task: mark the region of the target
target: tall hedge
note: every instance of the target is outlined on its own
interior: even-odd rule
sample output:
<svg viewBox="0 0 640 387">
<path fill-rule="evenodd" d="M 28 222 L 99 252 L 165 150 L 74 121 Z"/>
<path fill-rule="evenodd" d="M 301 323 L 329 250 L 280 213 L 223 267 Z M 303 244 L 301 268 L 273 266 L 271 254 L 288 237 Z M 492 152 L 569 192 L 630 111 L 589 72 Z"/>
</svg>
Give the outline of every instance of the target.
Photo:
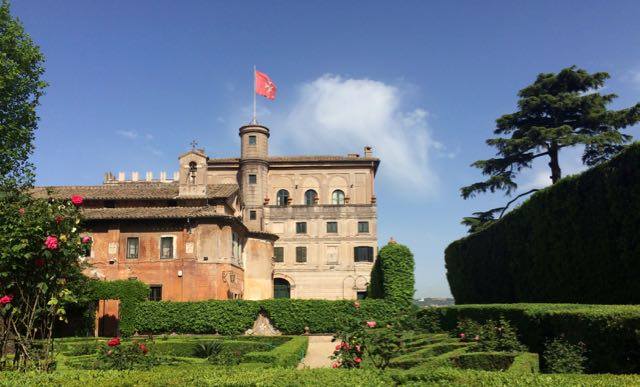
<svg viewBox="0 0 640 387">
<path fill-rule="evenodd" d="M 458 304 L 473 303 L 558 302 L 606 304 L 640 304 L 640 189 L 640 143 L 636 143 L 612 160 L 578 175 L 565 178 L 549 188 L 539 191 L 519 207 L 486 229 L 454 242 L 448 246 L 445 252 L 447 276 L 453 296 Z"/>
<path fill-rule="evenodd" d="M 355 313 L 354 301 L 340 300 L 336 301 L 320 300 L 274 299 L 258 301 L 232 300 L 217 300 L 192 302 L 148 301 L 137 304 L 131 316 L 135 331 L 142 333 L 164 333 L 221 334 L 228 335 L 241 334 L 252 327 L 260 311 L 264 311 L 278 330 L 285 334 L 303 334 L 308 327 L 310 333 L 328 333 L 337 331 L 337 317 Z M 383 324 L 393 318 L 399 311 L 397 307 L 383 300 L 361 300 L 360 305 L 361 312 L 368 318 Z"/>
<path fill-rule="evenodd" d="M 372 298 L 382 298 L 391 303 L 399 307 L 406 307 L 412 304 L 412 300 L 415 292 L 414 267 L 414 260 L 413 255 L 408 247 L 392 241 L 385 246 L 380 250 L 376 261 L 372 270 L 369 292 Z"/>
<path fill-rule="evenodd" d="M 562 337 L 573 343 L 584 343 L 587 351 L 587 368 L 589 372 L 630 373 L 640 373 L 640 306 L 622 305 L 537 304 L 484 304 L 480 305 L 464 305 L 421 309 L 418 321 L 430 323 L 423 328 L 433 329 L 431 322 L 436 321 L 441 329 L 452 331 L 461 319 L 471 319 L 482 323 L 490 319 L 496 320 L 503 316 L 518 329 L 519 339 L 533 352 L 542 353 L 545 343 L 550 339 Z"/>
</svg>

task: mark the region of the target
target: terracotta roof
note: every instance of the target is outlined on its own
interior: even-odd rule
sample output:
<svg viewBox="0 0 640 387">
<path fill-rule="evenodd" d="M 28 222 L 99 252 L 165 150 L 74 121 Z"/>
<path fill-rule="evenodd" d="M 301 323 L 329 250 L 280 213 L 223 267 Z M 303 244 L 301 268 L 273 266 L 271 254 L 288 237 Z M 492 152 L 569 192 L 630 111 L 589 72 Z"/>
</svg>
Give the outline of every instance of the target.
<svg viewBox="0 0 640 387">
<path fill-rule="evenodd" d="M 37 187 L 32 190 L 33 195 L 37 197 L 69 198 L 73 195 L 80 195 L 89 200 L 148 199 L 178 199 L 179 186 L 177 182 L 162 183 L 152 182 L 126 182 L 122 183 L 112 183 L 96 186 L 65 186 Z M 215 184 L 207 186 L 207 198 L 211 199 L 220 198 L 228 198 L 238 191 L 238 187 L 236 184 Z"/>
<path fill-rule="evenodd" d="M 148 207 L 98 208 L 94 209 L 86 208 L 82 210 L 83 215 L 86 219 L 91 220 L 124 219 L 167 219 L 190 218 L 217 218 L 230 220 L 237 219 L 231 216 L 222 214 L 216 212 L 214 207 L 206 206 L 201 207 Z"/>
<path fill-rule="evenodd" d="M 272 156 L 267 159 L 270 162 L 311 162 L 315 161 L 319 162 L 336 161 L 370 161 L 379 162 L 379 158 L 369 157 L 362 157 L 327 155 L 318 155 L 314 156 Z M 229 163 L 239 162 L 240 158 L 212 158 L 208 160 L 208 164 Z"/>
</svg>

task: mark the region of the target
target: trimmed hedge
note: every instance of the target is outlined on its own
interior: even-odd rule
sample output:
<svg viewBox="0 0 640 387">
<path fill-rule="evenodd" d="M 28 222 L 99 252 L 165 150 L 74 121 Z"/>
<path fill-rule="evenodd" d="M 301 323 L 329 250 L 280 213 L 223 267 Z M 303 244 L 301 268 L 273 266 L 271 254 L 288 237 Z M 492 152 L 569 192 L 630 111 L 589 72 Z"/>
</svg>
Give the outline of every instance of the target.
<svg viewBox="0 0 640 387">
<path fill-rule="evenodd" d="M 475 303 L 549 302 L 609 304 L 640 304 L 640 207 L 640 143 L 635 143 L 613 159 L 576 176 L 565 178 L 552 186 L 538 192 L 499 221 L 483 230 L 451 243 L 445 250 L 447 276 L 456 304 Z"/>
<path fill-rule="evenodd" d="M 415 292 L 414 269 L 414 260 L 413 255 L 408 247 L 395 242 L 391 242 L 379 250 L 378 256 L 371 273 L 371 282 L 369 288 L 369 294 L 371 298 L 382 298 L 400 307 L 407 307 L 412 304 L 413 296 Z"/>
<path fill-rule="evenodd" d="M 338 328 L 336 318 L 342 315 L 351 315 L 356 312 L 352 301 L 303 300 L 291 299 L 273 299 L 258 301 L 232 300 L 219 300 L 192 302 L 159 302 L 145 301 L 137 304 L 132 316 L 134 330 L 140 333 L 201 333 L 231 335 L 243 333 L 252 326 L 261 310 L 265 311 L 276 328 L 285 334 L 303 334 L 307 326 L 310 333 L 324 333 L 335 332 Z M 360 310 L 367 319 L 372 319 L 382 323 L 389 321 L 398 311 L 397 307 L 383 300 L 362 300 Z"/>
<path fill-rule="evenodd" d="M 509 369 L 513 363 L 517 353 L 495 352 L 476 352 L 474 353 L 467 353 L 452 357 L 450 359 L 453 365 L 458 368 L 491 371 L 503 371 Z"/>
<path fill-rule="evenodd" d="M 308 337 L 304 336 L 295 336 L 289 341 L 269 351 L 263 352 L 251 352 L 244 355 L 242 361 L 246 363 L 266 363 L 273 366 L 288 368 L 295 368 L 305 356 L 308 344 Z"/>
<path fill-rule="evenodd" d="M 425 308 L 419 312 L 420 317 L 426 314 L 432 315 L 424 321 L 438 320 L 442 329 L 453 331 L 459 319 L 468 318 L 482 323 L 489 319 L 496 320 L 503 316 L 518 330 L 519 338 L 532 352 L 542 353 L 545 342 L 549 339 L 563 336 L 571 343 L 583 342 L 587 347 L 587 371 L 592 372 L 629 373 L 640 373 L 640 306 L 605 305 L 549 304 L 494 304 L 492 305 L 465 305 L 437 308 Z"/>
</svg>

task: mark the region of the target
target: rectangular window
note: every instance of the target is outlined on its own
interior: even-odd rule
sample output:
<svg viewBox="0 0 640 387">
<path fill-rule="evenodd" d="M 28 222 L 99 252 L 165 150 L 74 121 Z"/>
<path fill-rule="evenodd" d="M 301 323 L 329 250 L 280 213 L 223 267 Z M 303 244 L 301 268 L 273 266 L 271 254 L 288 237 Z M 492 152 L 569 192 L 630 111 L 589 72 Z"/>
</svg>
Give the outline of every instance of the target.
<svg viewBox="0 0 640 387">
<path fill-rule="evenodd" d="M 257 182 L 257 176 L 254 174 L 249 174 L 248 179 L 249 177 L 249 184 L 256 184 Z"/>
<path fill-rule="evenodd" d="M 305 222 L 296 222 L 296 233 L 299 234 L 306 234 L 307 232 L 307 223 Z"/>
<path fill-rule="evenodd" d="M 360 300 L 366 299 L 367 295 L 367 291 L 358 291 L 357 294 L 357 299 Z"/>
<path fill-rule="evenodd" d="M 338 231 L 338 223 L 333 221 L 329 222 L 327 222 L 326 227 L 326 232 L 329 233 L 337 233 Z"/>
<path fill-rule="evenodd" d="M 373 247 L 367 246 L 359 246 L 354 248 L 354 261 L 357 262 L 373 262 Z"/>
<path fill-rule="evenodd" d="M 280 263 L 284 262 L 284 248 L 282 247 L 274 247 L 274 262 L 276 262 Z"/>
<path fill-rule="evenodd" d="M 358 224 L 358 233 L 369 233 L 369 222 L 367 221 L 359 221 Z"/>
<path fill-rule="evenodd" d="M 307 248 L 303 246 L 300 246 L 296 247 L 296 262 L 299 263 L 306 263 L 307 261 Z"/>
<path fill-rule="evenodd" d="M 249 145 L 256 145 L 257 141 L 256 142 L 256 137 L 255 135 L 251 135 L 247 138 L 249 139 L 248 142 L 249 140 Z"/>
<path fill-rule="evenodd" d="M 170 259 L 174 258 L 173 249 L 173 237 L 161 237 L 160 246 L 160 258 L 163 259 Z"/>
<path fill-rule="evenodd" d="M 251 210 L 249 214 L 250 214 L 250 220 L 256 220 L 257 216 L 257 214 L 255 210 Z"/>
<path fill-rule="evenodd" d="M 161 301 L 162 299 L 162 285 L 150 285 L 150 291 L 149 300 L 152 301 Z"/>
<path fill-rule="evenodd" d="M 139 238 L 135 237 L 130 237 L 132 238 L 127 238 L 127 249 L 126 258 L 129 259 L 135 259 L 139 258 L 138 253 L 139 255 Z"/>
</svg>

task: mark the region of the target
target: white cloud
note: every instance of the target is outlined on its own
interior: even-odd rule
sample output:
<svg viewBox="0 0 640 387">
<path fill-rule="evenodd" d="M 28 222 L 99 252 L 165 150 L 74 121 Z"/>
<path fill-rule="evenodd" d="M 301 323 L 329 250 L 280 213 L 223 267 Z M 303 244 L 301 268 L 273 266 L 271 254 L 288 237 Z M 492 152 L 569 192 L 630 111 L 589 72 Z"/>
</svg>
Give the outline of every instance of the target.
<svg viewBox="0 0 640 387">
<path fill-rule="evenodd" d="M 116 134 L 125 138 L 131 139 L 135 139 L 138 137 L 138 133 L 134 131 L 121 130 L 117 130 L 119 131 L 116 131 Z"/>
<path fill-rule="evenodd" d="M 302 85 L 292 107 L 286 116 L 275 121 L 283 121 L 274 126 L 273 144 L 277 151 L 296 149 L 284 153 L 311 154 L 333 154 L 362 153 L 365 145 L 373 145 L 374 155 L 381 158 L 381 177 L 391 179 L 414 191 L 432 192 L 438 186 L 438 179 L 430 164 L 431 151 L 439 154 L 446 152 L 444 145 L 432 139 L 427 122 L 428 112 L 422 108 L 406 109 L 402 101 L 403 90 L 395 86 L 368 79 L 349 79 L 333 75 L 326 75 Z"/>
</svg>

